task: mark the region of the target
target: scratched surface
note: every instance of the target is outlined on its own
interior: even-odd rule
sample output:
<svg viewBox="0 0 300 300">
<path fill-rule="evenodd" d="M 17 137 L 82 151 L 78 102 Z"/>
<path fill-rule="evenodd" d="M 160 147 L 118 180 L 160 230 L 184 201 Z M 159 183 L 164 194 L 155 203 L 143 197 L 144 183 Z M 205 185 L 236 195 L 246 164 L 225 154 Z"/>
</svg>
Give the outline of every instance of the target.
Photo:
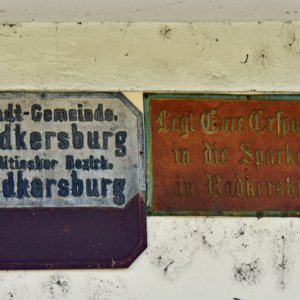
<svg viewBox="0 0 300 300">
<path fill-rule="evenodd" d="M 152 172 L 148 179 L 149 185 L 148 194 L 151 208 L 154 213 L 171 213 L 236 214 L 246 212 L 266 212 L 271 215 L 281 211 L 298 211 L 300 207 L 300 178 L 299 174 L 300 156 L 300 119 L 299 96 L 268 95 L 260 96 L 200 95 L 154 95 L 146 97 L 146 105 L 149 113 L 146 117 L 148 129 L 148 167 Z"/>
</svg>

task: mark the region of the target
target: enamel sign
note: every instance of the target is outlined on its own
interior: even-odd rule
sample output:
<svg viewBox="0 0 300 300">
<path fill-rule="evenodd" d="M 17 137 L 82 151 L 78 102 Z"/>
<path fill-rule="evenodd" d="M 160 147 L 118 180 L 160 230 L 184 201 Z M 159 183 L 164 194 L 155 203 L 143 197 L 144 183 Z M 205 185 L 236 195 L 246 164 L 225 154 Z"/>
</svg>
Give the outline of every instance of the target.
<svg viewBox="0 0 300 300">
<path fill-rule="evenodd" d="M 146 233 L 145 226 L 146 212 L 144 194 L 145 190 L 143 136 L 143 126 L 141 114 L 121 93 L 0 93 L 0 222 L 1 228 L 0 239 L 4 241 L 0 245 L 0 268 L 80 268 L 127 267 L 146 246 Z"/>
<path fill-rule="evenodd" d="M 148 156 L 147 160 L 149 173 L 148 182 L 148 195 L 150 210 L 153 214 L 189 214 L 212 215 L 284 216 L 297 215 L 300 208 L 300 177 L 299 173 L 300 159 L 300 97 L 295 95 L 181 95 L 152 94 L 147 96 L 145 100 Z"/>
</svg>

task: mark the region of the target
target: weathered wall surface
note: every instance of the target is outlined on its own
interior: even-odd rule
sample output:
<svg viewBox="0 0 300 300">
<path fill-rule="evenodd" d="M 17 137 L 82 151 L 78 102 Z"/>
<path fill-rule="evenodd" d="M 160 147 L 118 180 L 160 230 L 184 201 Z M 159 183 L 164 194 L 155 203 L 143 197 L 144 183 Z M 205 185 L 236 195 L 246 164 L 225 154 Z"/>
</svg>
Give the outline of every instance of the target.
<svg viewBox="0 0 300 300">
<path fill-rule="evenodd" d="M 179 24 L 105 23 L 75 24 L 39 24 L 5 25 L 0 27 L 0 90 L 28 90 L 99 91 L 122 90 L 142 110 L 142 91 L 253 92 L 299 92 L 300 68 L 300 23 L 205 23 Z M 58 271 L 0 272 L 0 299 L 179 299 L 297 299 L 300 288 L 298 282 L 300 271 L 300 220 L 289 218 L 261 218 L 148 217 L 149 247 L 128 270 L 112 271 L 102 270 L 86 271 Z"/>
<path fill-rule="evenodd" d="M 20 25 L 3 25 L 0 29 L 0 67 L 2 74 L 0 78 L 0 89 L 61 90 L 113 90 L 142 91 L 146 90 L 179 91 L 298 91 L 300 56 L 300 23 L 168 23 L 90 23 L 78 23 L 62 24 L 32 23 Z"/>
<path fill-rule="evenodd" d="M 213 0 L 150 0 L 128 0 L 118 1 L 118 6 L 114 1 L 104 0 L 51 0 L 51 2 L 38 2 L 35 0 L 1 0 L 0 7 L 0 23 L 14 22 L 69 22 L 84 21 L 88 22 L 99 21 L 129 21 L 156 22 L 162 21 L 166 22 L 199 21 L 215 21 L 219 20 L 226 21 L 244 21 L 271 20 L 276 21 L 299 20 L 299 15 L 300 9 L 298 0 L 266 0 L 262 1 L 258 0 L 254 0 L 250 1 L 246 0 L 233 1 Z"/>
</svg>

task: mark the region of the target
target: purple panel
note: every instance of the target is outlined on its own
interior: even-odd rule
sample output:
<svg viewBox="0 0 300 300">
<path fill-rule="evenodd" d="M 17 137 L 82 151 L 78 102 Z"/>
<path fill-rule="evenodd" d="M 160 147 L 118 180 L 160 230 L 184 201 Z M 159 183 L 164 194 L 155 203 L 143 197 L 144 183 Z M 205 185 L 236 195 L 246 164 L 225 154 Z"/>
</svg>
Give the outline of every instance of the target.
<svg viewBox="0 0 300 300">
<path fill-rule="evenodd" d="M 146 209 L 143 194 L 137 194 L 124 209 L 108 208 L 34 208 L 0 209 L 0 257 L 0 269 L 40 269 L 49 268 L 53 269 L 66 268 L 124 268 L 129 266 L 146 247 Z"/>
</svg>

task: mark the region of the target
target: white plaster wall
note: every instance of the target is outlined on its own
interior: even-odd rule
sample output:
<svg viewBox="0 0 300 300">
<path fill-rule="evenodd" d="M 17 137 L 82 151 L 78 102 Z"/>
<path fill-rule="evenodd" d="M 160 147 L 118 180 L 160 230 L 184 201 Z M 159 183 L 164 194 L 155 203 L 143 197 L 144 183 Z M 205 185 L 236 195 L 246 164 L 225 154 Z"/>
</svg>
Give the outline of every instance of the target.
<svg viewBox="0 0 300 300">
<path fill-rule="evenodd" d="M 75 22 L 80 21 L 84 22 L 99 21 L 141 21 L 148 22 L 159 21 L 172 22 L 187 21 L 191 22 L 200 21 L 278 21 L 299 20 L 300 16 L 300 4 L 298 0 L 200 0 L 118 0 L 53 0 L 49 1 L 45 0 L 1 0 L 0 5 L 0 22 L 12 23 L 29 22 Z"/>
<path fill-rule="evenodd" d="M 300 23 L 183 23 L 179 24 L 173 23 L 111 23 L 71 24 L 26 24 L 15 26 L 2 26 L 0 30 L 0 90 L 90 90 L 97 91 L 122 90 L 142 110 L 142 91 L 198 91 L 225 92 L 272 91 L 299 92 L 300 72 Z M 248 300 L 255 299 L 299 299 L 300 286 L 298 280 L 300 273 L 300 220 L 291 218 L 264 218 L 148 217 L 148 248 L 128 270 L 111 271 L 105 270 L 0 272 L 0 299 L 150 299 L 174 300 L 179 299 L 205 300 L 234 299 Z"/>
<path fill-rule="evenodd" d="M 0 89 L 63 90 L 111 90 L 142 91 L 146 90 L 181 91 L 299 91 L 298 83 L 300 79 L 300 22 L 240 23 L 100 23 L 66 23 L 62 24 L 34 23 L 0 26 Z"/>
</svg>

